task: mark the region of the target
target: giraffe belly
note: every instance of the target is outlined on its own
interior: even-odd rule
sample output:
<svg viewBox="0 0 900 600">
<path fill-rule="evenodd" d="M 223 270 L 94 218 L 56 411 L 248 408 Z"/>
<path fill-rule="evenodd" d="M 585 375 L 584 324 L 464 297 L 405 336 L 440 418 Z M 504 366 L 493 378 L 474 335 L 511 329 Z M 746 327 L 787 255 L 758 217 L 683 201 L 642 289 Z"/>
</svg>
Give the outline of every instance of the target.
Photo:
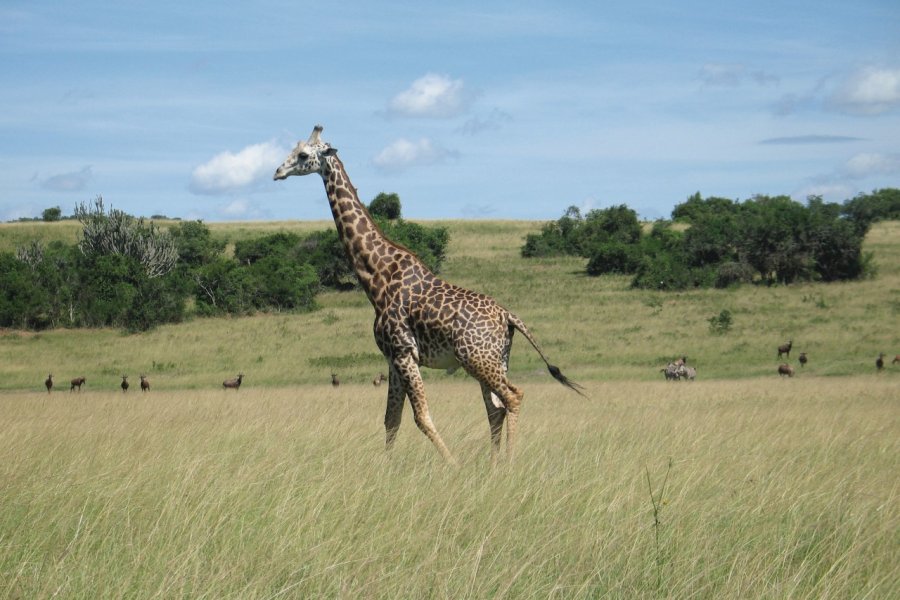
<svg viewBox="0 0 900 600">
<path fill-rule="evenodd" d="M 454 352 L 450 349 L 444 349 L 423 353 L 420 346 L 420 360 L 422 365 L 430 368 L 447 370 L 448 374 L 456 371 L 461 365 Z"/>
</svg>

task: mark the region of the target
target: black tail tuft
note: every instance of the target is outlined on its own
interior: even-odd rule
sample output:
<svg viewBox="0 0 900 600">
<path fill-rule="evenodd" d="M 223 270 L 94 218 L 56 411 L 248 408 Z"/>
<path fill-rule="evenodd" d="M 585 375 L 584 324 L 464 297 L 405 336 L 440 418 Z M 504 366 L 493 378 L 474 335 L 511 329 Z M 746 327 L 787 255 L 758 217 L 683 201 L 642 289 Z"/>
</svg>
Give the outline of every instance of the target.
<svg viewBox="0 0 900 600">
<path fill-rule="evenodd" d="M 583 392 L 584 387 L 572 381 L 562 374 L 559 368 L 548 363 L 547 365 L 550 373 L 554 378 L 562 384 L 571 389 L 583 397 L 587 397 Z"/>
</svg>

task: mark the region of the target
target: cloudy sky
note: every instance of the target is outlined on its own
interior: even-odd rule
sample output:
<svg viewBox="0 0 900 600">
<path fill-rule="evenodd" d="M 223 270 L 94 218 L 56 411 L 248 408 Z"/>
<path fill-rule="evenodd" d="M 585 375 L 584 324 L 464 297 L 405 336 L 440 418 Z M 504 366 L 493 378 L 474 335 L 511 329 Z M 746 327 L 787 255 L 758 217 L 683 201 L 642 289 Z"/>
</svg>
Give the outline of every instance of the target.
<svg viewBox="0 0 900 600">
<path fill-rule="evenodd" d="M 755 194 L 789 194 L 801 201 L 813 193 L 837 202 L 881 187 L 900 187 L 900 4 L 896 0 L 707 2 L 575 2 L 559 1 L 280 2 L 134 1 L 3 0 L 0 6 L 0 221 L 36 215 L 55 205 L 70 215 L 76 203 L 102 195 L 107 205 L 140 216 L 159 214 L 208 220 L 329 219 L 322 182 L 313 176 L 274 182 L 271 174 L 293 145 L 320 122 L 366 203 L 381 191 L 398 193 L 408 218 L 556 219 L 571 204 L 587 210 L 625 203 L 646 218 L 668 217 L 673 206 L 695 192 L 743 200 Z"/>
</svg>

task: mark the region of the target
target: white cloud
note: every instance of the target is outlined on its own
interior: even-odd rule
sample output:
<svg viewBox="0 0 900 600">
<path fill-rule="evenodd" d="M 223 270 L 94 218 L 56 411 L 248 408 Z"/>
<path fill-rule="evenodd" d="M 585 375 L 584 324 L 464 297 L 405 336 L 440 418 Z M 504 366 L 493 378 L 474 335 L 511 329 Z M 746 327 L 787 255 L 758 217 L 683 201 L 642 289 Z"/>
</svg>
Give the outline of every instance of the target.
<svg viewBox="0 0 900 600">
<path fill-rule="evenodd" d="M 840 84 L 831 97 L 831 102 L 840 109 L 851 113 L 869 115 L 881 114 L 900 107 L 900 68 L 891 69 L 887 68 L 866 67 L 853 74 Z"/>
<path fill-rule="evenodd" d="M 236 153 L 222 152 L 207 162 L 195 168 L 192 174 L 190 186 L 191 191 L 198 194 L 225 194 L 244 189 L 262 181 L 271 179 L 272 174 L 290 150 L 273 141 L 248 146 Z"/>
<path fill-rule="evenodd" d="M 400 138 L 381 150 L 372 160 L 373 164 L 380 169 L 398 171 L 414 166 L 435 164 L 457 155 L 455 152 L 444 149 L 427 138 L 422 138 L 416 141 Z"/>
<path fill-rule="evenodd" d="M 92 170 L 90 166 L 86 166 L 79 171 L 60 174 L 50 177 L 42 182 L 41 187 L 47 190 L 62 192 L 75 192 L 84 190 L 92 176 Z"/>
<path fill-rule="evenodd" d="M 843 174 L 849 178 L 858 179 L 862 179 L 870 176 L 887 175 L 896 175 L 900 174 L 900 155 L 895 155 L 875 153 L 862 153 L 854 156 L 846 162 L 843 168 Z"/>
<path fill-rule="evenodd" d="M 453 80 L 446 76 L 429 73 L 413 82 L 410 87 L 393 97 L 388 104 L 388 112 L 392 115 L 408 117 L 432 117 L 443 118 L 457 116 L 466 110 L 468 103 L 468 97 L 461 79 Z"/>
</svg>

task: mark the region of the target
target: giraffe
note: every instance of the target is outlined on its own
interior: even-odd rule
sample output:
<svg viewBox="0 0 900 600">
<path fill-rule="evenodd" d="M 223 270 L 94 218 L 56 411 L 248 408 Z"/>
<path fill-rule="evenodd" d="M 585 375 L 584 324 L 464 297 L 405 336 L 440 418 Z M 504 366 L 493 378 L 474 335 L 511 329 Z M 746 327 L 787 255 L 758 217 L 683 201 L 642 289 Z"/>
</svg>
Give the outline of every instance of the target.
<svg viewBox="0 0 900 600">
<path fill-rule="evenodd" d="M 300 141 L 273 175 L 275 180 L 317 173 L 322 177 L 338 234 L 360 283 L 375 311 L 373 330 L 376 343 L 389 365 L 387 404 L 385 415 L 386 450 L 392 449 L 401 421 L 404 399 L 409 399 L 417 427 L 426 435 L 448 463 L 455 464 L 455 459 L 445 444 L 430 416 L 420 367 L 453 370 L 460 367 L 479 382 L 490 428 L 492 465 L 497 463 L 504 419 L 507 425 L 507 457 L 513 456 L 523 392 L 506 378 L 514 330 L 521 332 L 539 355 L 555 379 L 580 394 L 582 388 L 562 374 L 546 357 L 522 320 L 488 296 L 447 283 L 432 273 L 414 254 L 385 237 L 360 200 L 335 149 L 321 139 L 322 127 L 317 125 L 307 141 Z"/>
</svg>

